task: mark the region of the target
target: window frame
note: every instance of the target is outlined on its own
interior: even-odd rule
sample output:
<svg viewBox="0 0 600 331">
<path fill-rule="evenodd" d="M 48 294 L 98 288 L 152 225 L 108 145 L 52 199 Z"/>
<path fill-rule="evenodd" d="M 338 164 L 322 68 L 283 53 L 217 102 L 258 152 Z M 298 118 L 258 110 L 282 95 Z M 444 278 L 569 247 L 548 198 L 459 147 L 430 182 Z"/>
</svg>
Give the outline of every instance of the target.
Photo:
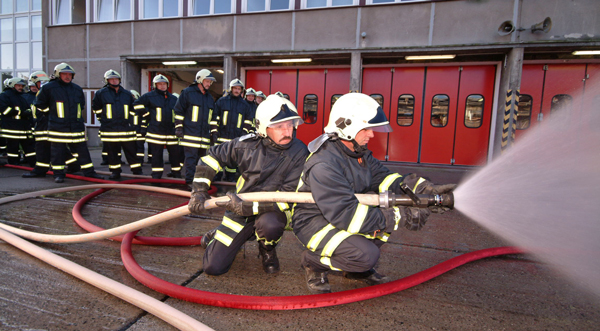
<svg viewBox="0 0 600 331">
<path fill-rule="evenodd" d="M 310 9 L 329 8 L 341 8 L 346 7 L 359 5 L 359 1 L 357 0 L 352 0 L 352 4 L 347 5 L 343 5 L 333 6 L 333 0 L 324 0 L 326 1 L 326 5 L 325 6 L 315 7 L 309 7 L 307 6 L 308 2 L 308 0 L 301 0 L 301 9 Z"/>
<path fill-rule="evenodd" d="M 99 8 L 100 8 L 99 3 L 104 0 L 94 0 L 94 7 L 93 11 L 94 11 L 93 15 L 94 19 L 93 22 L 107 22 L 124 21 L 128 21 L 133 20 L 133 18 L 135 10 L 135 4 L 136 0 L 130 0 L 130 5 L 129 3 L 130 9 L 130 17 L 125 19 L 117 19 L 117 0 L 108 0 L 112 2 L 112 19 L 110 20 L 106 20 L 100 21 L 99 18 L 99 13 L 100 15 Z"/>
<path fill-rule="evenodd" d="M 144 17 L 144 12 L 145 2 L 148 0 L 139 0 L 138 16 L 140 21 L 143 20 L 161 19 L 166 18 L 166 19 L 173 18 L 179 18 L 183 17 L 183 0 L 177 0 L 178 4 L 178 14 L 179 15 L 175 16 L 164 17 L 164 11 L 163 13 L 164 4 L 164 0 L 158 0 L 158 16 L 149 18 Z"/>
<path fill-rule="evenodd" d="M 224 1 L 222 0 L 208 0 L 210 1 L 210 5 L 209 14 L 200 14 L 196 15 L 193 10 L 194 0 L 188 0 L 188 7 L 187 5 L 188 12 L 188 16 L 191 17 L 202 17 L 214 15 L 224 15 L 235 14 L 236 12 L 236 5 L 237 1 L 233 0 L 230 0 L 231 4 L 231 9 L 230 13 L 214 13 L 214 7 L 215 1 Z"/>
<path fill-rule="evenodd" d="M 448 94 L 436 94 L 432 96 L 431 106 L 430 119 L 430 125 L 434 128 L 443 128 L 447 126 L 448 124 L 449 112 L 450 108 L 449 108 L 451 100 Z M 446 116 L 445 114 L 446 120 L 444 124 L 445 125 L 434 125 L 433 121 L 434 117 L 433 111 L 434 107 L 434 103 L 433 100 L 439 96 L 446 96 L 448 100 L 448 104 L 446 107 Z"/>
<path fill-rule="evenodd" d="M 272 10 L 270 9 L 271 1 L 273 0 L 264 0 L 265 2 L 265 10 L 263 11 L 249 11 L 247 10 L 248 4 L 248 0 L 242 0 L 241 8 L 241 12 L 244 13 L 254 13 L 273 12 L 277 12 L 290 11 L 295 9 L 295 0 L 288 0 L 288 9 L 280 9 Z"/>
<path fill-rule="evenodd" d="M 472 129 L 477 129 L 481 127 L 483 123 L 484 117 L 485 111 L 484 113 L 485 107 L 485 96 L 482 94 L 477 94 L 468 94 L 465 100 L 464 119 L 463 126 L 464 124 L 465 128 Z M 482 99 L 481 104 L 481 118 L 479 121 L 479 125 L 477 126 L 468 126 L 467 123 L 467 110 L 469 97 L 473 96 L 477 96 L 476 95 L 481 97 Z"/>
<path fill-rule="evenodd" d="M 522 106 L 518 106 L 516 120 L 515 126 L 516 124 L 516 130 L 524 130 L 528 129 L 531 125 L 532 115 L 534 102 L 534 98 L 529 94 L 521 94 L 519 97 L 519 102 L 520 104 L 522 98 L 525 96 L 530 98 L 531 106 L 530 104 L 529 114 L 527 117 L 528 121 L 526 127 L 519 128 L 519 114 L 518 110 L 520 110 Z"/>
<path fill-rule="evenodd" d="M 65 25 L 72 24 L 73 18 L 73 1 L 75 0 L 52 0 L 51 5 L 52 21 L 52 25 Z M 68 7 L 69 13 L 68 18 L 68 22 L 63 23 L 59 23 L 58 20 L 58 12 L 59 8 L 58 3 L 60 1 L 69 1 L 69 5 Z"/>
<path fill-rule="evenodd" d="M 396 112 L 396 124 L 399 126 L 405 127 L 409 127 L 413 125 L 414 124 L 415 106 L 416 102 L 415 98 L 413 94 L 405 93 L 398 95 L 397 111 Z M 404 96 L 408 96 L 412 97 L 413 102 L 413 106 L 411 118 L 411 121 L 409 125 L 404 125 L 399 123 L 400 117 L 399 109 L 400 107 L 400 99 Z"/>
<path fill-rule="evenodd" d="M 375 0 L 366 0 L 366 5 L 384 5 L 396 3 L 403 3 L 422 2 L 430 2 L 433 0 L 394 0 L 384 3 L 376 3 L 372 2 Z"/>
<path fill-rule="evenodd" d="M 319 99 L 318 94 L 312 93 L 308 93 L 304 95 L 302 106 L 303 104 L 302 113 L 302 119 L 304 122 L 304 124 L 312 125 L 317 123 L 319 118 Z M 316 105 L 316 109 L 313 122 L 309 122 L 305 119 L 311 116 L 307 115 L 310 112 L 306 110 L 307 101 L 307 97 L 309 97 L 309 96 L 313 97 L 314 95 L 314 100 L 317 100 L 313 103 Z"/>
</svg>

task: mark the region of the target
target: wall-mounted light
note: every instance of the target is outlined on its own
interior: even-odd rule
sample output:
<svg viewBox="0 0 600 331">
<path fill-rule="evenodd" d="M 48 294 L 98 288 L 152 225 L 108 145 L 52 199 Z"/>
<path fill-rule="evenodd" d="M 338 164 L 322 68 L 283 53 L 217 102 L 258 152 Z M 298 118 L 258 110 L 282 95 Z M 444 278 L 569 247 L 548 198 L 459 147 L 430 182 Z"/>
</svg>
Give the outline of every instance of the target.
<svg viewBox="0 0 600 331">
<path fill-rule="evenodd" d="M 600 50 L 582 50 L 578 51 L 575 51 L 571 54 L 576 55 L 600 55 Z"/>
<path fill-rule="evenodd" d="M 407 60 L 429 60 L 448 59 L 454 59 L 456 55 L 454 54 L 449 54 L 445 55 L 430 55 L 410 56 L 405 56 L 406 61 Z"/>
<path fill-rule="evenodd" d="M 221 69 L 217 69 L 216 71 L 221 74 L 225 73 L 223 72 L 225 71 Z"/>
<path fill-rule="evenodd" d="M 287 63 L 304 62 L 311 62 L 312 60 L 312 58 L 294 58 L 292 59 L 272 59 L 271 62 L 274 63 Z"/>
<path fill-rule="evenodd" d="M 161 63 L 163 63 L 163 65 L 194 65 L 198 63 L 195 61 L 166 61 Z"/>
</svg>

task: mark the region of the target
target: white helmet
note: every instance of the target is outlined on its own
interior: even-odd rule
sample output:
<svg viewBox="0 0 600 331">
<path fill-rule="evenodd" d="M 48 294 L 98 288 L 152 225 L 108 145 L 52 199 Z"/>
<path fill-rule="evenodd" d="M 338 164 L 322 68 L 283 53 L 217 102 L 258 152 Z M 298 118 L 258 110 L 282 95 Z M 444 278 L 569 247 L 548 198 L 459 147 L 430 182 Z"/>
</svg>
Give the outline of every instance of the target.
<svg viewBox="0 0 600 331">
<path fill-rule="evenodd" d="M 256 93 L 256 97 L 259 97 L 263 99 L 263 100 L 266 99 L 266 95 L 261 91 L 257 91 Z"/>
<path fill-rule="evenodd" d="M 247 97 L 248 95 L 252 95 L 256 96 L 256 92 L 253 88 L 249 87 L 251 88 L 246 89 L 246 93 Z"/>
<path fill-rule="evenodd" d="M 200 84 L 205 80 L 203 79 L 208 79 L 212 81 L 212 82 L 216 82 L 216 80 L 209 69 L 203 69 L 199 71 L 196 74 L 194 83 L 196 84 Z"/>
<path fill-rule="evenodd" d="M 335 133 L 341 139 L 350 141 L 355 139 L 357 133 L 363 129 L 367 128 L 379 132 L 391 132 L 392 129 L 387 118 L 378 102 L 368 95 L 360 93 L 349 93 L 342 96 L 336 101 L 331 110 L 328 124 L 324 129 L 325 133 Z"/>
<path fill-rule="evenodd" d="M 288 100 L 275 95 L 270 95 L 267 99 L 260 104 L 257 109 L 255 114 L 256 130 L 259 135 L 263 137 L 267 137 L 266 128 L 274 124 L 290 120 L 294 120 L 294 126 L 296 129 L 299 125 L 304 123 L 300 116 L 298 115 L 296 107 Z"/>
<path fill-rule="evenodd" d="M 49 81 L 49 78 L 47 74 L 43 71 L 35 71 L 30 75 L 29 80 L 35 84 L 40 81 L 42 82 L 46 82 Z"/>
<path fill-rule="evenodd" d="M 27 86 L 27 81 L 22 78 L 18 77 L 13 77 L 15 78 L 10 78 L 6 83 L 5 81 L 5 86 L 8 88 L 15 88 L 15 85 L 22 85 L 23 87 Z"/>
<path fill-rule="evenodd" d="M 72 78 L 74 78 L 75 74 L 75 72 L 73 68 L 68 64 L 64 62 L 55 66 L 53 74 L 55 78 L 58 78 L 60 75 L 60 73 L 70 73 L 72 74 Z"/>
<path fill-rule="evenodd" d="M 158 74 L 153 78 L 152 83 L 153 88 L 156 88 L 156 83 L 162 82 L 167 83 L 167 86 L 169 86 L 169 81 L 167 77 L 161 74 Z"/>
<path fill-rule="evenodd" d="M 108 85 L 108 79 L 116 78 L 119 79 L 119 83 L 121 80 L 121 75 L 116 71 L 112 69 L 110 69 L 104 73 L 104 83 Z"/>
<path fill-rule="evenodd" d="M 230 89 L 235 86 L 240 86 L 244 91 L 244 85 L 241 80 L 240 80 L 236 78 L 232 80 L 229 85 Z"/>
</svg>

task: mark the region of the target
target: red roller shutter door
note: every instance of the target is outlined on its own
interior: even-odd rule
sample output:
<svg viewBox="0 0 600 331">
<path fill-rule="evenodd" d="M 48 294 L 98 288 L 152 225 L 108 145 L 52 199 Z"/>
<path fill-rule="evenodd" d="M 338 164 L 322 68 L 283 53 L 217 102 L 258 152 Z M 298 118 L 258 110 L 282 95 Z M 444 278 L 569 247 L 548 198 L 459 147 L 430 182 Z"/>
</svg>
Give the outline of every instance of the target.
<svg viewBox="0 0 600 331">
<path fill-rule="evenodd" d="M 522 68 L 522 74 L 520 94 L 525 98 L 521 100 L 521 107 L 525 106 L 524 101 L 530 97 L 531 97 L 531 112 L 528 121 L 523 109 L 519 111 L 520 116 L 515 136 L 515 140 L 536 126 L 538 122 L 538 118 L 541 108 L 545 73 L 543 64 L 525 64 Z M 500 107 L 506 107 L 503 103 Z"/>
<path fill-rule="evenodd" d="M 454 164 L 461 165 L 482 165 L 486 163 L 489 140 L 493 100 L 494 86 L 496 68 L 493 66 L 464 66 L 460 76 L 460 83 L 457 113 L 456 132 L 454 146 Z M 472 111 L 481 107 L 478 98 L 475 108 L 472 102 L 467 106 L 467 99 L 471 96 L 471 102 L 480 96 L 483 96 L 483 107 L 481 117 L 478 112 Z"/>
<path fill-rule="evenodd" d="M 298 127 L 297 138 L 307 144 L 318 136 L 323 132 L 323 117 L 325 82 L 325 69 L 302 69 L 298 71 L 298 101 L 296 105 L 299 115 L 304 119 L 305 123 Z"/>
<path fill-rule="evenodd" d="M 363 71 L 363 76 L 362 93 L 369 95 L 375 95 L 375 94 L 383 96 L 383 110 L 387 117 L 390 118 L 390 97 L 392 78 L 392 73 L 391 68 L 387 67 L 388 68 L 365 68 Z M 373 153 L 374 157 L 380 160 L 386 160 L 387 151 L 388 135 L 387 133 L 375 132 L 375 137 L 368 142 L 368 147 Z"/>
<path fill-rule="evenodd" d="M 545 119 L 552 116 L 552 111 L 562 107 L 559 103 L 562 103 L 561 98 L 569 98 L 570 100 L 564 101 L 568 104 L 564 109 L 569 112 L 568 118 L 564 124 L 566 130 L 574 131 L 578 129 L 578 124 L 581 113 L 584 80 L 586 69 L 586 64 L 549 64 L 545 76 L 542 108 L 542 112 Z"/>
<path fill-rule="evenodd" d="M 252 88 L 258 91 L 262 91 L 266 95 L 270 95 L 270 81 L 271 79 L 270 70 L 247 70 L 246 73 L 246 79 L 245 83 L 247 88 Z"/>
<path fill-rule="evenodd" d="M 337 68 L 335 69 L 327 69 L 326 77 L 325 94 L 325 105 L 323 115 L 323 128 L 328 124 L 330 111 L 332 106 L 332 97 L 335 95 L 343 95 L 349 92 L 350 80 L 350 68 Z M 321 129 L 321 133 L 323 132 Z"/>
<path fill-rule="evenodd" d="M 600 64 L 588 64 L 587 67 L 584 96 L 583 101 L 581 121 L 581 130 L 583 137 L 588 137 L 598 142 L 600 138 Z"/>
<path fill-rule="evenodd" d="M 297 106 L 296 96 L 297 74 L 297 69 L 283 69 L 281 70 L 272 70 L 270 92 L 268 93 L 264 91 L 266 95 L 273 94 L 279 91 L 289 96 L 290 100 L 293 104 Z"/>
</svg>

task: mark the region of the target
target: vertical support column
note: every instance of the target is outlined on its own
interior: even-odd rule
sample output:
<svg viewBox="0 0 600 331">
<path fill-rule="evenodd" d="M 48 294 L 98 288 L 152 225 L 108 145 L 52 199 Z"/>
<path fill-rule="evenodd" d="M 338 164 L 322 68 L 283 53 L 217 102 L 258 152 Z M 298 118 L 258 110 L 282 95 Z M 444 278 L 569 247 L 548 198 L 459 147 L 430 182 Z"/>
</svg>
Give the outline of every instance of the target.
<svg viewBox="0 0 600 331">
<path fill-rule="evenodd" d="M 229 87 L 229 82 L 238 76 L 237 71 L 237 61 L 234 61 L 231 55 L 225 55 L 223 59 L 223 68 L 224 72 L 223 77 L 223 89 L 222 93 L 225 94 Z"/>
<path fill-rule="evenodd" d="M 362 59 L 360 51 L 353 51 L 351 54 L 351 62 L 350 85 L 350 92 L 361 92 L 362 63 Z"/>
<path fill-rule="evenodd" d="M 514 48 L 508 53 L 501 71 L 501 76 L 498 99 L 497 119 L 495 129 L 495 133 L 493 156 L 498 156 L 505 151 L 514 143 L 518 106 L 518 98 L 520 91 L 522 69 L 524 50 L 523 48 Z"/>
</svg>

